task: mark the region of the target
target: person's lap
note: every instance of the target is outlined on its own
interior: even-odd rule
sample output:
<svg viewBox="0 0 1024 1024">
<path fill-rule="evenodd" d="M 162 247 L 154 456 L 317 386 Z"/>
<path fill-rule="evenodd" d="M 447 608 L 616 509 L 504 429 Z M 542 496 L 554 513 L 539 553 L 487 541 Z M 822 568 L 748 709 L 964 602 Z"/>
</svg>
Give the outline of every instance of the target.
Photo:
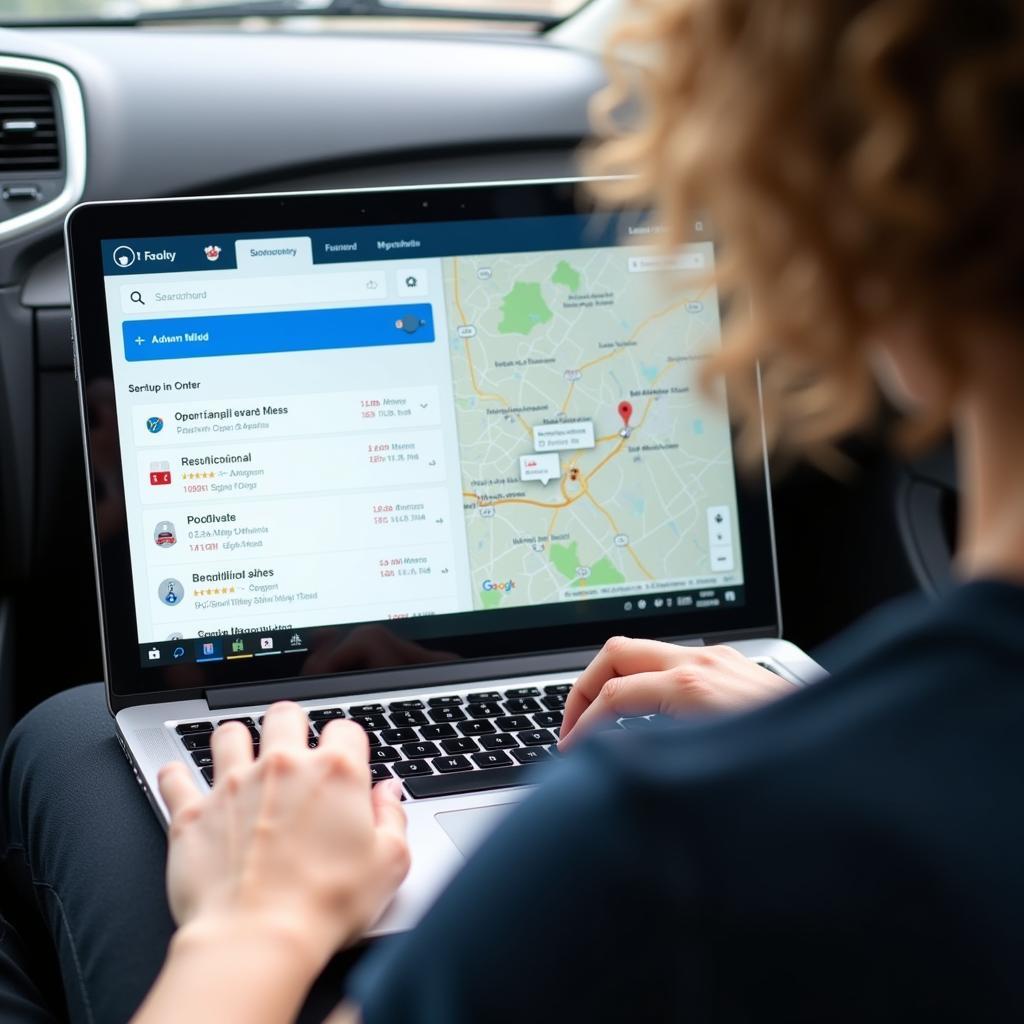
<svg viewBox="0 0 1024 1024">
<path fill-rule="evenodd" d="M 33 993 L 47 989 L 39 979 L 52 971 L 62 982 L 71 1021 L 126 1022 L 141 1002 L 160 969 L 173 928 L 164 888 L 166 845 L 163 829 L 136 783 L 120 749 L 100 683 L 63 692 L 30 712 L 12 731 L 0 761 L 0 853 L 4 854 L 5 892 L 0 909 L 9 925 L 0 935 L 0 1008 L 30 1006 Z M 312 995 L 304 1017 L 318 1020 L 338 997 L 340 979 L 353 957 L 338 958 Z M 44 1022 L 61 1016 L 59 994 L 50 1011 L 41 1000 L 36 1010 L 6 1019 Z M 26 955 L 32 956 L 33 971 L 26 969 Z"/>
</svg>

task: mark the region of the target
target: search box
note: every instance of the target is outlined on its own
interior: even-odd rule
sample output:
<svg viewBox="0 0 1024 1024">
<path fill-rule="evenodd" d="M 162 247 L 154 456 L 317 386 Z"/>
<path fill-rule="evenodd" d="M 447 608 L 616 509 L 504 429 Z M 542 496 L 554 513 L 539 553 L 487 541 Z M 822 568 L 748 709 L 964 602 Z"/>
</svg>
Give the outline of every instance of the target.
<svg viewBox="0 0 1024 1024">
<path fill-rule="evenodd" d="M 298 306 L 355 302 L 363 300 L 377 302 L 387 297 L 387 275 L 382 271 L 347 271 L 314 275 L 243 278 L 228 280 L 187 280 L 151 285 L 123 285 L 120 290 L 122 311 L 134 317 L 147 313 L 160 314 L 224 309 L 229 310 L 271 306 Z"/>
<path fill-rule="evenodd" d="M 677 254 L 673 256 L 631 256 L 628 260 L 628 269 L 630 273 L 703 270 L 706 266 L 705 254 L 701 251 L 689 250 Z"/>
</svg>

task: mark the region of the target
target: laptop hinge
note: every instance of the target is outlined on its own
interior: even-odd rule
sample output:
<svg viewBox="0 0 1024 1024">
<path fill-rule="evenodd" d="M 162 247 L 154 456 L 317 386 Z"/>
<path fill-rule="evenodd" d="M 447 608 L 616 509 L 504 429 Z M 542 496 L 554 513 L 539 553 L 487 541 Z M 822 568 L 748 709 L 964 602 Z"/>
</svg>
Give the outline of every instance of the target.
<svg viewBox="0 0 1024 1024">
<path fill-rule="evenodd" d="M 596 649 L 588 648 L 573 651 L 517 658 L 444 663 L 354 674 L 341 677 L 296 678 L 249 686 L 230 686 L 211 688 L 203 693 L 211 710 L 269 704 L 279 700 L 304 700 L 320 698 L 335 698 L 353 694 L 444 685 L 462 685 L 485 680 L 577 671 L 583 668 L 594 656 Z"/>
</svg>

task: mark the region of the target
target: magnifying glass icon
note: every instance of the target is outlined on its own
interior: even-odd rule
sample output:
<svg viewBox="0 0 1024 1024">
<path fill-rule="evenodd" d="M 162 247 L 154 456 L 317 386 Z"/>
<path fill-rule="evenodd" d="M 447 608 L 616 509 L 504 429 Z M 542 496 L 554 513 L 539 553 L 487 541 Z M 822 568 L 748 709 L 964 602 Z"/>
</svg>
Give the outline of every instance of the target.
<svg viewBox="0 0 1024 1024">
<path fill-rule="evenodd" d="M 130 300 L 134 303 L 142 304 L 145 305 L 141 292 L 137 290 L 130 292 Z"/>
</svg>

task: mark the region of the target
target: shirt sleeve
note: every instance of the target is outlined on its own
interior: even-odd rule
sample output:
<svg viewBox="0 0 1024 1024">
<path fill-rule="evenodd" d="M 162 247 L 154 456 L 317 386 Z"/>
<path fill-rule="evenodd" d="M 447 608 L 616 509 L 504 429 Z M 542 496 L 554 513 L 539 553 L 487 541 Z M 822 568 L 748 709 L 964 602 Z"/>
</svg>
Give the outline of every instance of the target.
<svg viewBox="0 0 1024 1024">
<path fill-rule="evenodd" d="M 701 972 L 699 944 L 685 942 L 698 915 L 685 906 L 696 891 L 682 852 L 659 850 L 668 837 L 658 818 L 668 810 L 630 784 L 595 744 L 588 744 L 555 768 L 543 785 L 511 814 L 482 846 L 415 929 L 368 956 L 350 984 L 350 995 L 361 1008 L 364 1024 L 477 1024 L 542 1020 L 671 1020 L 680 1006 L 698 1001 Z"/>
</svg>

